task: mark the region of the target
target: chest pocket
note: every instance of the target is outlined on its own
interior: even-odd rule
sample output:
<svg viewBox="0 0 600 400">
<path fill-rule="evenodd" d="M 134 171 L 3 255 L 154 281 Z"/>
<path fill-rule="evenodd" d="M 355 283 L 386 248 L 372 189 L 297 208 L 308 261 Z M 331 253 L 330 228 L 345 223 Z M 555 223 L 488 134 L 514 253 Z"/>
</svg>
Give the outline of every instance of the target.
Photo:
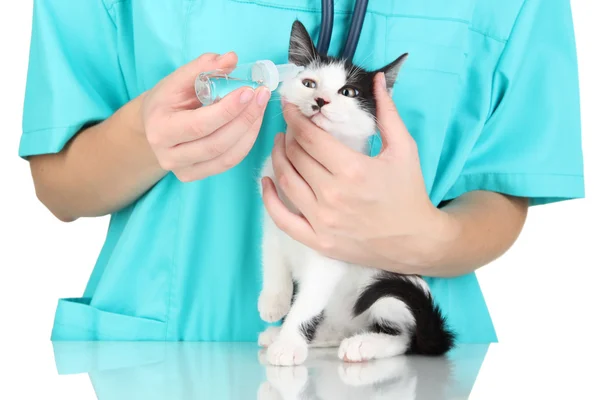
<svg viewBox="0 0 600 400">
<path fill-rule="evenodd" d="M 431 182 L 434 177 L 445 134 L 457 95 L 467 56 L 469 23 L 475 0 L 382 0 L 370 2 L 354 61 L 358 65 L 368 69 L 378 69 L 406 52 L 410 53 L 394 89 L 394 99 L 401 115 L 419 147 L 426 183 Z M 317 40 L 321 19 L 320 0 L 229 0 L 222 2 L 191 1 L 186 42 L 191 56 L 207 51 L 221 52 L 235 50 L 243 63 L 267 57 L 277 63 L 286 63 L 290 30 L 294 20 L 299 19 L 307 28 L 313 38 Z M 329 55 L 340 54 L 345 42 L 352 15 L 355 0 L 336 0 L 335 4 L 334 27 Z M 272 136 L 285 128 L 278 103 L 270 105 L 264 122 L 262 136 L 256 143 L 262 158 L 267 155 L 272 145 Z M 372 154 L 378 154 L 380 142 L 376 137 L 372 144 Z M 228 18 L 215 18 L 225 14 Z"/>
</svg>

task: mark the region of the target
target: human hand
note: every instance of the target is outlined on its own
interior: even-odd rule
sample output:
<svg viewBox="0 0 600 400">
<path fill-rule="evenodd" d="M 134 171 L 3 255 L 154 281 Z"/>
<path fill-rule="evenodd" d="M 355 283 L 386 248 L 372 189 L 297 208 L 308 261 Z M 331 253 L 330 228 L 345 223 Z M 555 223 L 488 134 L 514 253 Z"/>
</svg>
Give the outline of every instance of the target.
<svg viewBox="0 0 600 400">
<path fill-rule="evenodd" d="M 276 179 L 281 189 L 303 215 L 299 216 L 289 211 L 279 198 L 272 181 L 267 178 L 263 180 L 265 206 L 276 225 L 294 239 L 332 258 L 404 273 L 419 273 L 439 254 L 436 250 L 448 243 L 454 227 L 446 214 L 435 207 L 429 199 L 421 171 L 417 146 L 399 116 L 393 101 L 386 90 L 383 74 L 376 76 L 375 94 L 377 105 L 377 116 L 383 144 L 381 153 L 373 158 L 350 149 L 306 118 L 293 105 L 287 104 L 284 108 L 289 134 L 277 136 L 272 156 Z"/>
<path fill-rule="evenodd" d="M 216 69 L 231 70 L 236 66 L 237 57 L 233 52 L 222 55 L 207 53 L 178 69 L 160 82 L 144 96 L 142 107 L 142 124 L 148 142 L 162 169 L 173 172 L 182 182 L 198 180 L 223 172 L 235 166 L 245 158 L 254 144 L 261 126 L 265 109 L 271 94 L 267 88 L 260 88 L 255 91 L 251 88 L 240 88 L 227 95 L 217 103 L 203 108 L 195 95 L 194 81 L 199 73 Z"/>
</svg>

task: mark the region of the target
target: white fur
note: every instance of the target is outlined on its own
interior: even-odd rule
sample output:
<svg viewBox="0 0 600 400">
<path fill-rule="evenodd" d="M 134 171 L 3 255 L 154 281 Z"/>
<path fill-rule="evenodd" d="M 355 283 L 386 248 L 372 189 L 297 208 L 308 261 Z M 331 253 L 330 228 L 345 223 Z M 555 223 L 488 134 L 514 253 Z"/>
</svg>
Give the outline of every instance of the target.
<svg viewBox="0 0 600 400">
<path fill-rule="evenodd" d="M 334 64 L 322 66 L 312 63 L 294 79 L 282 82 L 279 92 L 287 101 L 298 106 L 302 113 L 311 119 L 315 124 L 342 141 L 347 145 L 356 150 L 362 152 L 366 151 L 367 140 L 375 131 L 376 125 L 371 115 L 361 110 L 356 100 L 342 95 L 337 92 L 346 84 L 346 74 L 344 68 L 341 64 Z M 316 98 L 322 98 L 330 102 L 319 112 L 312 109 Z M 302 81 L 308 78 L 316 82 L 318 86 L 314 89 L 303 86 Z"/>
<path fill-rule="evenodd" d="M 308 353 L 308 345 L 300 332 L 300 326 L 324 310 L 325 318 L 318 328 L 311 347 L 334 346 L 340 345 L 340 357 L 356 361 L 393 356 L 404 353 L 407 347 L 409 334 L 414 325 L 414 320 L 409 310 L 400 300 L 392 298 L 379 299 L 369 311 L 355 318 L 352 311 L 362 288 L 366 287 L 381 271 L 371 268 L 346 263 L 328 258 L 294 240 L 278 229 L 265 211 L 263 247 L 263 289 L 259 302 L 260 314 L 264 321 L 273 322 L 287 314 L 285 321 L 280 330 L 267 330 L 260 338 L 261 345 L 268 346 L 266 357 L 269 363 L 275 365 L 297 365 L 304 362 Z M 375 131 L 375 123 L 371 115 L 361 109 L 355 100 L 337 93 L 346 83 L 343 65 L 329 65 L 322 67 L 312 63 L 297 78 L 284 82 L 280 90 L 282 95 L 289 102 L 297 105 L 303 114 L 312 119 L 314 123 L 357 151 L 366 152 L 368 139 Z M 379 334 L 362 334 L 372 323 L 380 320 L 393 321 L 406 332 L 402 337 Z M 262 176 L 268 176 L 275 181 L 272 163 L 270 157 L 264 165 Z M 318 116 L 312 107 L 320 96 L 330 102 L 322 108 Z M 291 308 L 292 277 L 298 282 L 300 289 Z M 303 86 L 301 81 L 307 77 L 318 83 L 314 90 Z M 298 212 L 277 187 L 278 195 L 291 211 Z M 410 277 L 427 292 L 427 285 L 420 277 Z"/>
<path fill-rule="evenodd" d="M 350 338 L 344 339 L 338 350 L 338 356 L 341 360 L 351 362 L 361 362 L 375 359 L 392 357 L 406 352 L 409 342 L 409 337 L 406 335 L 396 336 L 380 333 L 367 333 L 356 335 Z"/>
</svg>

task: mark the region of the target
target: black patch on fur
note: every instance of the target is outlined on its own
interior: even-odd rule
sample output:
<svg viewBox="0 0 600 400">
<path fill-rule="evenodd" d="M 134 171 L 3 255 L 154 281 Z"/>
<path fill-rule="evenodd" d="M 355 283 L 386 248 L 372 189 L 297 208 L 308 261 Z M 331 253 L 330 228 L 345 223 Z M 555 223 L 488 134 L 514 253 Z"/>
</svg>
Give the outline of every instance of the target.
<svg viewBox="0 0 600 400">
<path fill-rule="evenodd" d="M 314 317 L 310 320 L 303 323 L 300 327 L 300 332 L 304 337 L 308 343 L 312 342 L 316 333 L 317 328 L 324 318 L 324 310 L 321 313 Z"/>
<path fill-rule="evenodd" d="M 393 323 L 382 321 L 383 322 L 376 323 L 372 325 L 370 330 L 373 332 L 378 333 L 386 334 L 390 335 L 397 336 L 402 334 L 402 330 L 398 327 L 393 324 Z"/>
<path fill-rule="evenodd" d="M 291 304 L 293 304 L 298 293 L 298 287 L 299 285 L 297 281 L 295 280 L 293 280 L 293 284 L 292 295 Z"/>
<path fill-rule="evenodd" d="M 455 333 L 450 330 L 444 317 L 439 308 L 434 302 L 431 296 L 418 285 L 414 283 L 403 275 L 390 273 L 383 273 L 374 280 L 360 295 L 354 307 L 354 315 L 358 316 L 366 311 L 379 299 L 385 297 L 392 297 L 404 302 L 412 313 L 415 320 L 415 328 L 411 335 L 408 354 L 441 355 L 447 352 L 454 346 L 455 338 Z M 385 325 L 373 326 L 374 330 L 380 329 L 382 333 L 393 332 L 394 325 Z"/>
<path fill-rule="evenodd" d="M 374 94 L 374 77 L 379 72 L 385 73 L 387 88 L 391 89 L 395 83 L 400 68 L 408 56 L 407 52 L 387 65 L 375 71 L 368 71 L 360 67 L 353 64 L 351 60 L 347 60 L 337 57 L 331 57 L 325 54 L 319 54 L 308 32 L 305 27 L 300 21 L 296 20 L 293 24 L 291 34 L 288 58 L 290 63 L 306 67 L 313 63 L 322 65 L 337 64 L 343 64 L 346 72 L 347 85 L 357 89 L 359 93 L 355 99 L 359 102 L 362 108 L 373 116 L 376 116 L 376 106 Z"/>
</svg>

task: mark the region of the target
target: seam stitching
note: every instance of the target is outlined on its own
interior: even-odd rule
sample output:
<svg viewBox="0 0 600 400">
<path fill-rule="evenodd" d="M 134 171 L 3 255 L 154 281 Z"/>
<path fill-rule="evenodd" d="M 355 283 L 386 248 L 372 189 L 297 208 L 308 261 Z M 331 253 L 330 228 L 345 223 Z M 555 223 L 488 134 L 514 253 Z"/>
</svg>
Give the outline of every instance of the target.
<svg viewBox="0 0 600 400">
<path fill-rule="evenodd" d="M 73 125 L 60 126 L 45 128 L 30 130 L 23 131 L 22 134 L 25 135 L 33 134 L 41 132 L 57 130 L 62 129 L 66 129 L 78 127 L 82 126 L 82 124 L 71 124 Z"/>
<path fill-rule="evenodd" d="M 469 26 L 469 30 L 474 33 L 479 34 L 483 36 L 498 42 L 502 44 L 506 44 L 508 40 L 508 39 L 499 37 L 482 31 Z"/>
<path fill-rule="evenodd" d="M 172 252 L 170 267 L 170 275 L 168 291 L 168 297 L 167 312 L 165 326 L 165 341 L 169 336 L 169 329 L 171 326 L 173 295 L 173 286 L 176 264 L 175 260 L 176 256 L 176 252 L 179 235 L 179 230 L 176 228 L 174 244 Z M 182 56 L 185 60 L 187 46 L 188 30 L 187 28 L 189 24 L 191 10 L 193 2 L 188 0 L 182 34 L 184 35 L 183 41 Z M 175 220 L 175 227 L 179 226 L 179 224 L 181 213 L 181 188 L 178 188 L 177 195 L 177 214 Z"/>
<path fill-rule="evenodd" d="M 103 2 L 108 12 L 111 12 L 115 5 L 128 1 L 130 0 L 115 0 L 107 7 L 106 5 L 104 0 Z"/>
<path fill-rule="evenodd" d="M 492 74 L 492 85 L 489 98 L 488 109 L 487 115 L 485 120 L 484 125 L 488 123 L 488 122 L 492 116 L 492 109 L 493 97 L 496 87 L 495 78 L 497 74 L 507 49 L 508 43 L 512 37 L 514 30 L 520 19 L 523 11 L 528 0 L 524 0 L 512 26 L 504 47 L 497 61 Z"/>
<path fill-rule="evenodd" d="M 571 177 L 575 177 L 582 178 L 585 176 L 582 174 L 576 174 L 554 173 L 501 173 L 491 172 L 489 173 L 485 172 L 483 173 L 470 173 L 460 174 L 459 177 L 482 176 L 523 176 L 550 176 Z"/>
</svg>

